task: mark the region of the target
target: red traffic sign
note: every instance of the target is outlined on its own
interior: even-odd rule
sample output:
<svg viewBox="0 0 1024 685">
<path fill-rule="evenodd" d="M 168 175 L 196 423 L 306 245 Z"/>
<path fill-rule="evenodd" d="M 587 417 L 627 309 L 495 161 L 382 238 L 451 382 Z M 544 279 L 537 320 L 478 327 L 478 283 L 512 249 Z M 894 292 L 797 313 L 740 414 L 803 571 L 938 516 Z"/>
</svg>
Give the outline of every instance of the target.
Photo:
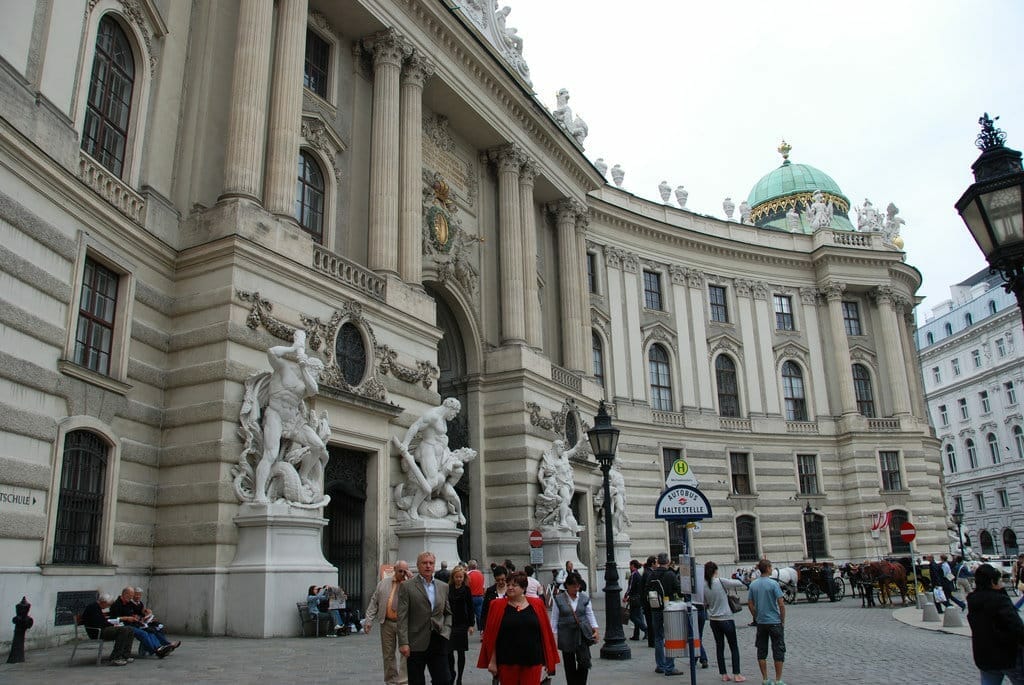
<svg viewBox="0 0 1024 685">
<path fill-rule="evenodd" d="M 916 528 L 911 522 L 904 522 L 900 528 L 900 535 L 903 541 L 909 543 L 915 539 L 916 535 Z"/>
<path fill-rule="evenodd" d="M 529 536 L 529 543 L 531 548 L 538 548 L 542 547 L 543 543 L 543 535 L 539 530 L 535 529 L 530 531 Z"/>
</svg>

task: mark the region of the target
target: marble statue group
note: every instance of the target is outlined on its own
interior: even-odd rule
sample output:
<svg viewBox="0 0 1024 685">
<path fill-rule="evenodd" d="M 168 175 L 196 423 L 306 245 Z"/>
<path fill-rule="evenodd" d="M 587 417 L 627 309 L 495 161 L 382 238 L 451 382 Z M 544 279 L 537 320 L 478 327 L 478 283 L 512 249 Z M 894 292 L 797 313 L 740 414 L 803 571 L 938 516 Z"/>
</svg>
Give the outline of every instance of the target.
<svg viewBox="0 0 1024 685">
<path fill-rule="evenodd" d="M 613 533 L 616 536 L 620 535 L 625 527 L 630 526 L 631 522 L 626 512 L 626 502 L 625 498 L 626 488 L 624 477 L 621 471 L 619 462 L 617 458 L 609 470 L 609 481 L 610 505 L 606 506 L 603 487 L 599 488 L 594 499 L 594 505 L 599 511 L 599 521 L 603 524 L 605 516 L 611 515 Z"/>
<path fill-rule="evenodd" d="M 570 506 L 575 487 L 573 468 L 570 459 L 578 453 L 583 443 L 583 437 L 570 449 L 566 449 L 564 441 L 560 439 L 553 442 L 550 449 L 543 453 L 538 469 L 538 480 L 542 491 L 538 494 L 536 508 L 536 519 L 541 527 L 569 533 L 577 533 L 582 530 L 571 510 Z"/>
</svg>

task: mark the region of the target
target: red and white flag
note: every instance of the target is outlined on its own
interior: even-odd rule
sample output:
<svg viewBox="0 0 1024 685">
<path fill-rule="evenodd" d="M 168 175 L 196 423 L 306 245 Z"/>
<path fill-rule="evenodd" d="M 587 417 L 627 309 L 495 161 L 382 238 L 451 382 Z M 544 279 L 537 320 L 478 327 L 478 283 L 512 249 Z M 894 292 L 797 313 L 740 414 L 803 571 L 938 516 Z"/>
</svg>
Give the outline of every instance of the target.
<svg viewBox="0 0 1024 685">
<path fill-rule="evenodd" d="M 873 522 L 871 530 L 873 531 L 885 529 L 890 525 L 892 512 L 881 512 L 872 516 Z"/>
</svg>

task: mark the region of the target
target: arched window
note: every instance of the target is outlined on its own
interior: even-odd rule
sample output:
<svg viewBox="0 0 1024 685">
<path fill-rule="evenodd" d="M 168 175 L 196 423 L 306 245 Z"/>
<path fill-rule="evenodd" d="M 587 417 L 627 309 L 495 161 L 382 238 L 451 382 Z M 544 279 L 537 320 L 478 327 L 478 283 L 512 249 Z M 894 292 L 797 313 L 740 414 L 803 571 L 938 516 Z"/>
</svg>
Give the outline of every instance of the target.
<svg viewBox="0 0 1024 685">
<path fill-rule="evenodd" d="M 69 432 L 65 437 L 59 496 L 57 510 L 53 555 L 53 564 L 97 564 L 101 562 L 102 516 L 104 510 L 106 473 L 109 447 L 97 434 L 84 430 Z"/>
<path fill-rule="evenodd" d="M 343 379 L 351 386 L 357 386 L 361 384 L 366 374 L 367 360 L 367 351 L 364 339 L 358 327 L 350 322 L 345 322 L 340 327 L 335 344 L 335 358 Z"/>
<path fill-rule="evenodd" d="M 932 332 L 928 332 L 926 335 L 927 344 L 929 345 L 934 344 L 934 335 Z"/>
<path fill-rule="evenodd" d="M 801 368 L 794 361 L 786 361 L 782 367 L 782 377 L 787 421 L 806 421 L 807 417 L 803 378 Z"/>
<path fill-rule="evenodd" d="M 756 521 L 754 517 L 750 516 L 741 516 L 736 519 L 736 533 L 737 539 L 738 561 L 743 562 L 756 562 L 760 557 L 758 546 Z"/>
<path fill-rule="evenodd" d="M 828 556 L 826 541 L 825 521 L 823 516 L 815 514 L 810 522 L 804 522 L 806 544 L 807 546 L 807 558 L 813 558 L 822 559 Z"/>
<path fill-rule="evenodd" d="M 672 411 L 673 407 L 670 375 L 669 356 L 663 346 L 656 344 L 651 346 L 649 353 L 649 376 L 651 395 L 651 409 L 662 411 Z"/>
<path fill-rule="evenodd" d="M 996 304 L 994 300 L 988 300 L 988 310 L 990 315 L 996 314 L 997 308 Z"/>
<path fill-rule="evenodd" d="M 720 416 L 727 417 L 740 417 L 740 411 L 737 380 L 735 363 L 728 355 L 722 354 L 716 358 L 715 365 L 716 379 Z"/>
<path fill-rule="evenodd" d="M 853 364 L 852 371 L 856 399 L 859 413 L 868 418 L 873 418 L 875 414 L 872 389 L 871 384 L 870 377 L 866 368 L 860 364 Z"/>
<path fill-rule="evenodd" d="M 966 326 L 971 326 L 973 323 L 973 317 L 971 313 L 966 313 L 964 318 Z"/>
<path fill-rule="evenodd" d="M 1005 528 L 1003 531 L 1003 540 L 1004 554 L 1008 556 L 1016 556 L 1019 554 L 1019 550 L 1015 532 L 1009 528 Z"/>
<path fill-rule="evenodd" d="M 592 355 L 593 375 L 598 383 L 605 388 L 605 379 L 602 341 L 596 332 L 592 330 Z"/>
<path fill-rule="evenodd" d="M 323 231 L 325 186 L 324 177 L 319 165 L 307 151 L 300 151 L 298 166 L 296 197 L 296 218 L 302 228 L 312 236 L 315 242 L 322 244 L 323 240 Z"/>
<path fill-rule="evenodd" d="M 1024 430 L 1020 425 L 1015 425 L 1012 430 L 1018 458 L 1024 459 Z"/>
<path fill-rule="evenodd" d="M 952 335 L 952 327 L 951 323 L 948 323 L 948 322 L 944 324 L 944 329 L 945 333 L 947 336 Z"/>
<path fill-rule="evenodd" d="M 888 528 L 892 553 L 896 554 L 901 553 L 910 553 L 910 544 L 903 541 L 900 535 L 900 526 L 908 521 L 908 513 L 902 510 L 893 510 L 891 514 L 890 522 Z"/>
<path fill-rule="evenodd" d="M 946 453 L 948 467 L 948 471 L 951 475 L 957 473 L 957 466 L 956 455 L 954 446 L 951 443 L 946 445 L 945 449 Z"/>
<path fill-rule="evenodd" d="M 995 553 L 994 541 L 992 536 L 986 529 L 979 532 L 979 542 L 981 546 L 981 553 L 987 555 L 994 555 Z"/>
<path fill-rule="evenodd" d="M 986 437 L 993 465 L 994 464 L 999 464 L 1001 460 L 999 450 L 998 437 L 993 433 L 988 433 Z"/>
<path fill-rule="evenodd" d="M 965 442 L 966 449 L 969 461 L 969 465 L 972 470 L 978 467 L 978 460 L 976 447 L 973 439 L 968 438 Z"/>
<path fill-rule="evenodd" d="M 99 21 L 93 65 L 90 79 L 81 146 L 83 150 L 120 179 L 124 171 L 135 76 L 134 58 L 130 42 L 123 29 L 109 14 Z"/>
</svg>

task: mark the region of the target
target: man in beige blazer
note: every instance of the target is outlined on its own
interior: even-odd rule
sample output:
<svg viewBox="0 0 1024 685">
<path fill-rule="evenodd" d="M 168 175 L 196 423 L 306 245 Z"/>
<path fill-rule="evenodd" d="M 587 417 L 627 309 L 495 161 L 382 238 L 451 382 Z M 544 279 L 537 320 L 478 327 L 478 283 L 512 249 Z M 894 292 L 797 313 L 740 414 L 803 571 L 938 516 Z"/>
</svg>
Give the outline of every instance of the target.
<svg viewBox="0 0 1024 685">
<path fill-rule="evenodd" d="M 409 685 L 425 685 L 424 667 L 429 671 L 432 685 L 450 685 L 450 676 L 447 660 L 447 645 L 451 630 L 452 616 L 448 598 L 448 585 L 434 578 L 435 555 L 429 552 L 422 552 L 417 558 L 417 575 L 401 586 L 398 593 L 398 641 L 400 653 L 407 658 Z"/>
<path fill-rule="evenodd" d="M 382 655 L 384 670 L 384 682 L 388 685 L 408 685 L 406 657 L 398 654 L 398 591 L 410 575 L 408 562 L 400 560 L 395 563 L 392 575 L 384 577 L 379 583 L 370 600 L 363 625 L 365 633 L 369 634 L 375 621 L 380 624 Z"/>
</svg>

